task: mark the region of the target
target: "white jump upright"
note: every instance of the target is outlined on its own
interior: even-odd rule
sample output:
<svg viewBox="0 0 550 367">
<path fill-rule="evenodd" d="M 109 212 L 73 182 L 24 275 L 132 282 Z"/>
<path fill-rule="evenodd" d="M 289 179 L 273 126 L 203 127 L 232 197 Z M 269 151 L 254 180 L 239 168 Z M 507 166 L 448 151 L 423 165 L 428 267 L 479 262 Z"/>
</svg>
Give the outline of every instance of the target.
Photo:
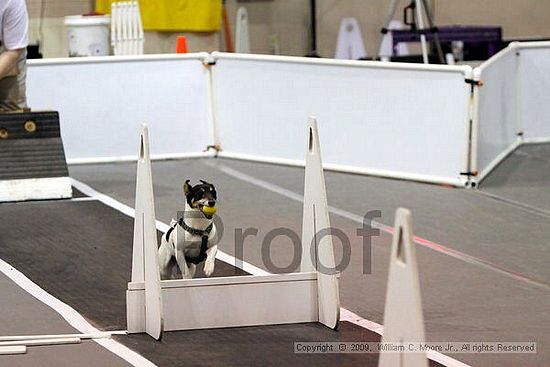
<svg viewBox="0 0 550 367">
<path fill-rule="evenodd" d="M 405 345 L 409 343 L 421 343 L 425 342 L 425 336 L 418 273 L 413 237 L 411 214 L 409 210 L 400 207 L 396 212 L 392 246 L 391 250 L 389 275 L 384 315 L 384 329 L 382 343 L 400 343 Z M 425 353 L 412 353 L 408 352 L 398 353 L 392 351 L 388 352 L 381 351 L 378 367 L 428 367 L 428 361 Z"/>
<path fill-rule="evenodd" d="M 149 144 L 148 128 L 144 123 L 140 136 L 139 151 L 137 165 L 137 173 L 135 203 L 135 214 L 132 271 L 132 282 L 144 282 L 144 314 L 140 314 L 144 319 L 145 331 L 157 340 L 161 338 L 163 330 L 163 312 L 160 283 L 160 277 L 158 259 L 158 244 L 155 220 L 154 199 Z M 127 323 L 131 323 L 129 318 Z"/>
<path fill-rule="evenodd" d="M 155 337 L 164 327 L 164 331 L 267 325 L 312 322 L 319 322 L 335 330 L 339 319 L 339 295 L 331 235 L 316 237 L 316 231 L 329 228 L 328 211 L 320 154 L 319 141 L 315 119 L 310 119 L 307 129 L 308 149 L 306 157 L 306 180 L 304 208 L 304 229 L 307 239 L 303 242 L 306 254 L 314 253 L 316 261 L 303 264 L 299 273 L 221 277 L 171 280 L 160 280 L 157 260 L 154 224 L 154 211 L 147 131 L 144 127 L 140 143 L 140 162 L 138 166 L 138 182 L 136 198 L 135 236 L 133 258 L 132 282 L 128 283 L 127 300 L 127 325 L 129 333 L 146 332 Z M 154 321 L 156 327 L 155 332 L 149 332 Z"/>
<path fill-rule="evenodd" d="M 330 233 L 330 224 L 324 174 L 322 164 L 317 121 L 315 117 L 310 117 L 308 122 L 306 152 L 304 195 L 302 230 L 302 248 L 301 271 L 306 272 L 318 271 L 318 297 L 323 300 L 319 302 L 319 316 L 320 322 L 332 328 L 336 328 L 339 320 L 339 298 L 333 296 L 338 294 L 338 283 L 336 271 L 332 237 Z"/>
<path fill-rule="evenodd" d="M 248 15 L 247 11 L 245 7 L 239 7 L 237 14 L 236 24 L 235 51 L 238 53 L 250 53 L 250 39 L 248 21 Z"/>
<path fill-rule="evenodd" d="M 352 17 L 346 17 L 341 20 L 334 59 L 344 59 L 355 60 L 367 57 L 367 54 L 364 45 L 358 20 Z"/>
</svg>

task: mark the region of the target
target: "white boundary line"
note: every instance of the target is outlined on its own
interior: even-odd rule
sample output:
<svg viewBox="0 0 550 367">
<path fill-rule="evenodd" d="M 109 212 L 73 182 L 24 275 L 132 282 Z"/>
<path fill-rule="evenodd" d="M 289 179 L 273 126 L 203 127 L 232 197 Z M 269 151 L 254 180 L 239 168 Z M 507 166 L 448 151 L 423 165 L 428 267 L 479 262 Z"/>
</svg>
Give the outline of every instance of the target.
<svg viewBox="0 0 550 367">
<path fill-rule="evenodd" d="M 340 313 L 340 320 L 349 322 L 361 327 L 367 329 L 376 333 L 383 336 L 383 326 L 375 322 L 365 319 L 358 315 L 346 309 L 341 308 Z M 428 350 L 426 354 L 429 359 L 448 367 L 470 367 L 470 366 L 453 358 L 438 352 L 432 350 Z"/>
<path fill-rule="evenodd" d="M 37 285 L 23 274 L 1 259 L 0 260 L 0 271 L 4 274 L 20 287 L 37 299 L 51 308 L 61 316 L 73 327 L 83 333 L 88 334 L 97 334 L 102 332 L 94 327 L 78 313 L 75 309 L 56 298 Z M 127 347 L 112 339 L 92 339 L 97 343 L 132 365 L 138 367 L 156 367 L 156 365 Z"/>
<path fill-rule="evenodd" d="M 67 200 L 67 201 L 72 202 L 78 202 L 93 201 L 97 201 L 97 199 L 92 197 L 78 197 Z"/>
<path fill-rule="evenodd" d="M 122 212 L 127 215 L 133 217 L 135 212 L 134 209 L 106 195 L 99 192 L 87 185 L 71 177 L 73 186 L 85 194 L 96 198 L 104 204 Z M 342 307 L 340 310 L 340 320 L 349 322 L 361 327 L 382 335 L 383 328 L 380 324 L 367 320 Z M 237 267 L 253 275 L 269 275 L 270 273 L 253 265 L 248 263 L 243 260 L 239 260 L 228 254 L 218 251 L 216 258 L 221 261 Z M 470 366 L 438 352 L 430 351 L 427 354 L 429 359 L 449 367 L 470 367 Z M 274 188 L 278 190 L 286 190 L 284 195 L 295 200 L 302 201 L 303 197 L 300 195 L 268 183 L 266 183 L 270 188 L 263 187 L 270 191 Z M 158 230 L 165 231 L 169 228 L 169 226 L 157 220 L 156 223 Z"/>
</svg>

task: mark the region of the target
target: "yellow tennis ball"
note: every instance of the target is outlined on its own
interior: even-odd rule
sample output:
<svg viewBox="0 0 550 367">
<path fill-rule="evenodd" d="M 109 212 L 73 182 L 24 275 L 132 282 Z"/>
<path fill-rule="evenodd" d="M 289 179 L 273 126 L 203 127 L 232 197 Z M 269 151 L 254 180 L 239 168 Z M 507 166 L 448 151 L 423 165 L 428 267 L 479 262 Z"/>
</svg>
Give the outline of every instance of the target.
<svg viewBox="0 0 550 367">
<path fill-rule="evenodd" d="M 207 206 L 203 206 L 202 208 L 202 212 L 207 215 L 209 216 L 213 216 L 217 211 L 217 209 L 214 205 L 214 207 Z"/>
</svg>

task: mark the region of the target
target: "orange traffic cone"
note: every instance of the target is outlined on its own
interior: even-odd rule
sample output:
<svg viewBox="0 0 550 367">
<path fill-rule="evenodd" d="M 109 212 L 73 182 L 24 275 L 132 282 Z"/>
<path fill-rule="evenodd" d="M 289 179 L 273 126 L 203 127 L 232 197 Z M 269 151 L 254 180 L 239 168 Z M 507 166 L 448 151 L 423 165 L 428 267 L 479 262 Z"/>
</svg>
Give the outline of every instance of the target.
<svg viewBox="0 0 550 367">
<path fill-rule="evenodd" d="M 181 53 L 187 53 L 187 46 L 186 37 L 184 36 L 178 36 L 177 39 L 176 53 L 180 54 Z"/>
</svg>

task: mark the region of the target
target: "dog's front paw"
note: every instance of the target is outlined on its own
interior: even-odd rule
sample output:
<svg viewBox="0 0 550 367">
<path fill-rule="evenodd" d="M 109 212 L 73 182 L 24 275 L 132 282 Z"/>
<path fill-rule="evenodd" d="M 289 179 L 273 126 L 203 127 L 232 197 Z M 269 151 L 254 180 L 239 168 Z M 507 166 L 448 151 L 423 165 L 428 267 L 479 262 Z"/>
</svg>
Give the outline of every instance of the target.
<svg viewBox="0 0 550 367">
<path fill-rule="evenodd" d="M 206 276 L 211 276 L 214 271 L 215 263 L 215 261 L 206 261 L 204 267 L 204 272 Z"/>
</svg>

